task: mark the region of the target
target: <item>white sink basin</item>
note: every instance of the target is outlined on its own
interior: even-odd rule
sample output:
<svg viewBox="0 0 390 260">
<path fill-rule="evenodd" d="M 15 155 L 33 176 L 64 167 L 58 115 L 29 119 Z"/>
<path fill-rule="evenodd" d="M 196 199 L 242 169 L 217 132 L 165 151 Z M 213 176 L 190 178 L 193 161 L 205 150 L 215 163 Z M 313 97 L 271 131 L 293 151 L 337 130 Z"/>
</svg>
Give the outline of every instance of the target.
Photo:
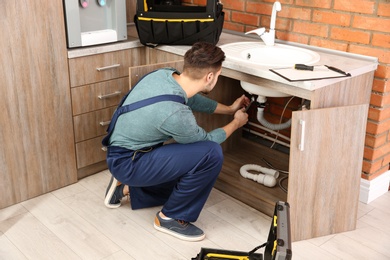
<svg viewBox="0 0 390 260">
<path fill-rule="evenodd" d="M 320 55 L 313 51 L 297 47 L 281 44 L 276 44 L 273 46 L 267 46 L 259 42 L 239 42 L 222 45 L 220 47 L 225 53 L 227 59 L 233 60 L 253 65 L 262 66 L 266 66 L 270 68 L 279 67 L 285 67 L 292 66 L 299 63 L 309 65 L 318 62 L 320 59 Z"/>
<path fill-rule="evenodd" d="M 286 97 L 291 96 L 291 95 L 269 88 L 254 84 L 243 81 L 240 81 L 241 87 L 247 92 L 251 94 L 267 97 Z"/>
<path fill-rule="evenodd" d="M 256 67 L 258 66 L 271 68 L 282 67 L 292 67 L 296 64 L 304 64 L 308 65 L 316 63 L 320 60 L 320 55 L 313 51 L 297 47 L 281 44 L 276 44 L 273 46 L 267 46 L 259 42 L 237 42 L 219 46 L 225 52 L 226 60 L 234 61 L 243 65 L 248 65 L 251 67 Z M 241 81 L 242 88 L 249 93 L 252 94 L 268 97 L 287 97 L 289 95 L 269 88 Z"/>
</svg>

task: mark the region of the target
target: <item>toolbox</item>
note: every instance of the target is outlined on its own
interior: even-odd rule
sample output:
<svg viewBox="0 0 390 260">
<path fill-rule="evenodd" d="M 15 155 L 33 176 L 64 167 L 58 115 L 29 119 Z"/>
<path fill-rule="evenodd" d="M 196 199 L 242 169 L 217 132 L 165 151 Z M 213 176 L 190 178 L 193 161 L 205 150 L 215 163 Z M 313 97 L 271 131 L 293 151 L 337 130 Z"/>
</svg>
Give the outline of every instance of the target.
<svg viewBox="0 0 390 260">
<path fill-rule="evenodd" d="M 207 0 L 206 6 L 196 6 L 182 5 L 180 1 L 169 1 L 170 4 L 155 0 L 137 0 L 136 7 L 136 13 L 134 20 L 140 41 L 144 45 L 154 47 L 160 44 L 173 45 L 191 45 L 196 42 L 203 41 L 215 44 L 218 42 L 223 27 L 224 19 L 223 4 L 218 0 Z"/>
<path fill-rule="evenodd" d="M 259 246 L 248 252 L 237 251 L 206 248 L 202 248 L 199 254 L 191 260 L 225 260 L 229 259 L 242 260 L 291 260 L 292 258 L 291 238 L 290 223 L 290 208 L 288 203 L 279 201 L 275 206 L 274 214 L 272 218 L 267 242 Z M 256 253 L 256 251 L 265 246 L 264 254 Z"/>
</svg>

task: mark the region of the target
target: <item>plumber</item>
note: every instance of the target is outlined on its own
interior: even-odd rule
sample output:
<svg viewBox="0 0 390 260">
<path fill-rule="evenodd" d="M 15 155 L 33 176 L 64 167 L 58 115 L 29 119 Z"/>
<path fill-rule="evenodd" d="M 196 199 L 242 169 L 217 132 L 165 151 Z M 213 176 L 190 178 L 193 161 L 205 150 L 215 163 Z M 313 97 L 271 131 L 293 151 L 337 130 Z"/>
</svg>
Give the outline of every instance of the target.
<svg viewBox="0 0 390 260">
<path fill-rule="evenodd" d="M 154 226 L 157 230 L 187 241 L 200 241 L 206 236 L 203 231 L 191 223 L 196 221 L 210 193 L 222 166 L 223 156 L 220 144 L 228 138 L 233 132 L 247 123 L 248 117 L 244 108 L 251 102 L 244 95 L 238 98 L 229 106 L 221 104 L 202 95 L 212 91 L 220 75 L 225 55 L 221 49 L 213 44 L 197 42 L 185 53 L 182 73 L 174 69 L 168 68 L 159 69 L 143 77 L 124 99 L 113 116 L 107 135 L 103 142 L 107 147 L 107 163 L 112 176 L 106 192 L 104 203 L 108 208 L 118 208 L 123 197 L 129 194 L 132 210 L 163 205 L 162 209 L 155 215 Z M 198 125 L 192 111 L 220 114 L 228 114 L 233 116 L 230 123 L 208 132 Z M 170 138 L 176 142 L 163 145 Z"/>
</svg>

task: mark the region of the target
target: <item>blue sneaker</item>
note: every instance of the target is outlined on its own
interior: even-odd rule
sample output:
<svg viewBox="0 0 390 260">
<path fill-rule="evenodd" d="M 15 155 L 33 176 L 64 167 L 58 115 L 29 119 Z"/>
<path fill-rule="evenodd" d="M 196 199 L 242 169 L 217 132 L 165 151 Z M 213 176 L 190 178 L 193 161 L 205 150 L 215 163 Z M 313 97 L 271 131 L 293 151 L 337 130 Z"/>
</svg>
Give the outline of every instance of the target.
<svg viewBox="0 0 390 260">
<path fill-rule="evenodd" d="M 124 184 L 120 184 L 112 175 L 110 182 L 107 188 L 105 196 L 104 203 L 108 208 L 117 208 L 121 206 L 121 200 L 124 196 L 123 192 Z"/>
<path fill-rule="evenodd" d="M 154 222 L 154 227 L 158 230 L 167 234 L 169 234 L 177 238 L 187 241 L 199 241 L 204 239 L 205 235 L 203 231 L 194 225 L 190 223 L 185 221 L 172 219 L 166 220 L 160 217 L 159 212 L 156 215 Z"/>
</svg>

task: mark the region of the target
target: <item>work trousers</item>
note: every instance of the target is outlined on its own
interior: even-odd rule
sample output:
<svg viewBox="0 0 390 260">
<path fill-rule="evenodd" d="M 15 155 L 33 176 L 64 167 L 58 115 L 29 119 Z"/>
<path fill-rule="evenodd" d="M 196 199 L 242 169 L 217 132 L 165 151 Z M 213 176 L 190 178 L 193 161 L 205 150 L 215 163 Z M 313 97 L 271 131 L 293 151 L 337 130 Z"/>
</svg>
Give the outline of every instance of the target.
<svg viewBox="0 0 390 260">
<path fill-rule="evenodd" d="M 152 148 L 147 148 L 137 151 L 128 150 L 120 147 L 112 146 L 108 148 L 107 161 L 109 169 L 114 177 L 119 181 L 130 187 L 130 199 L 132 209 L 137 209 L 158 206 L 163 204 L 162 213 L 171 218 L 192 222 L 196 221 L 208 197 L 221 170 L 223 161 L 223 154 L 220 144 L 210 141 L 203 141 L 189 144 L 180 144 L 174 143 Z"/>
</svg>

